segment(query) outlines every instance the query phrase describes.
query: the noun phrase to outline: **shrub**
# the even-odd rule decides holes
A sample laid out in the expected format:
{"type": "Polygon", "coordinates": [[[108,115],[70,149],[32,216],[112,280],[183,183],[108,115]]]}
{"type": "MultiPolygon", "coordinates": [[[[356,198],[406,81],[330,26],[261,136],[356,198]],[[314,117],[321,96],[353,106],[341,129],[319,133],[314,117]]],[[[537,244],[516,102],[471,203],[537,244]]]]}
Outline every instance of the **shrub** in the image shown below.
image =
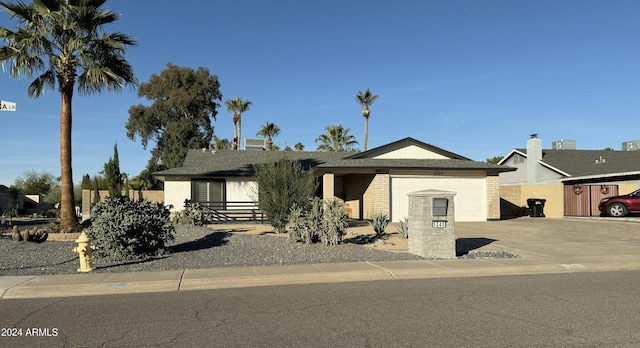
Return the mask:
{"type": "Polygon", "coordinates": [[[201,226],[205,224],[210,223],[209,210],[197,202],[193,202],[187,199],[185,202],[185,209],[175,213],[173,218],[173,222],[177,224],[188,224],[191,226],[201,226]]]}
{"type": "Polygon", "coordinates": [[[342,238],[346,232],[348,226],[347,219],[347,215],[343,205],[338,200],[324,201],[317,197],[312,199],[306,210],[296,205],[291,209],[286,226],[286,230],[289,234],[289,240],[292,242],[302,242],[308,244],[318,241],[325,245],[336,245],[342,242],[342,238]]]}
{"type": "Polygon", "coordinates": [[[169,218],[169,210],[161,204],[143,200],[135,201],[125,197],[110,197],[95,205],[92,212],[92,225],[86,232],[89,237],[93,239],[97,248],[97,256],[105,257],[110,259],[127,261],[132,260],[137,260],[162,254],[166,243],[174,239],[175,229],[169,218]]]}
{"type": "Polygon", "coordinates": [[[305,210],[316,188],[316,182],[312,174],[302,168],[300,162],[287,159],[284,156],[277,160],[272,160],[262,164],[256,164],[254,167],[254,179],[257,184],[258,192],[254,192],[255,199],[260,210],[262,210],[270,221],[276,232],[280,233],[285,231],[290,209],[295,205],[305,210]]]}
{"type": "Polygon", "coordinates": [[[408,222],[408,218],[404,217],[406,218],[404,220],[400,220],[400,225],[398,229],[398,233],[404,238],[407,239],[408,237],[408,228],[409,230],[408,222]]]}
{"type": "Polygon", "coordinates": [[[388,224],[388,217],[386,214],[380,213],[375,213],[373,217],[373,220],[368,223],[373,227],[373,228],[375,232],[378,237],[384,234],[384,231],[388,224]]]}
{"type": "Polygon", "coordinates": [[[289,241],[294,242],[302,242],[308,244],[313,243],[314,235],[309,224],[308,220],[304,214],[302,208],[294,204],[290,211],[290,213],[288,217],[288,221],[285,227],[288,234],[289,241]]]}
{"type": "Polygon", "coordinates": [[[342,203],[334,199],[335,200],[324,201],[323,228],[319,236],[321,243],[325,245],[336,245],[342,242],[342,239],[346,232],[348,225],[347,220],[348,218],[347,213],[342,203]]]}

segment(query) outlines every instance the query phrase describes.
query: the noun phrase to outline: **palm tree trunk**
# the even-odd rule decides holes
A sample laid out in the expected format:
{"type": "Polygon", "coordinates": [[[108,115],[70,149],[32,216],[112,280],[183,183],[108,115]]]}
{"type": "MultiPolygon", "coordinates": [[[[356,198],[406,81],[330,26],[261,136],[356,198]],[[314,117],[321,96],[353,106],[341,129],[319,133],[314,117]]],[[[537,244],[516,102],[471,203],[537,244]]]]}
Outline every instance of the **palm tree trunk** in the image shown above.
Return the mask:
{"type": "Polygon", "coordinates": [[[79,224],[75,211],[75,204],[72,169],[72,140],[71,136],[72,124],[72,110],[71,110],[73,90],[73,85],[71,88],[67,88],[61,92],[62,100],[61,104],[60,127],[60,153],[61,175],[61,201],[60,232],[65,233],[71,232],[77,228],[79,224]]]}
{"type": "Polygon", "coordinates": [[[368,117],[369,116],[365,117],[365,125],[364,136],[363,151],[367,151],[367,147],[368,133],[368,117]]]}
{"type": "Polygon", "coordinates": [[[241,136],[241,115],[239,115],[238,120],[238,148],[240,151],[241,147],[241,141],[242,143],[241,136]]]}

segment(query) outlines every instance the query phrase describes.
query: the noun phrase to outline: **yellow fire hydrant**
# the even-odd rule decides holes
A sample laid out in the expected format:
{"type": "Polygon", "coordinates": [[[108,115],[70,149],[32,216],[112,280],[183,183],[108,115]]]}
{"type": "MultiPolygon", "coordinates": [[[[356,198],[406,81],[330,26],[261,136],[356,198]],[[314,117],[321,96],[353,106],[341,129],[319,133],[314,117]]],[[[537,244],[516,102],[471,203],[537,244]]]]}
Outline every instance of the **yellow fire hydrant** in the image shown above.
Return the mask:
{"type": "Polygon", "coordinates": [[[72,250],[79,255],[80,263],[80,268],[76,270],[79,272],[90,272],[93,268],[93,256],[92,258],[93,251],[97,249],[94,245],[90,245],[92,239],[87,236],[83,231],[77,240],[76,238],[75,242],[79,245],[72,250]]]}

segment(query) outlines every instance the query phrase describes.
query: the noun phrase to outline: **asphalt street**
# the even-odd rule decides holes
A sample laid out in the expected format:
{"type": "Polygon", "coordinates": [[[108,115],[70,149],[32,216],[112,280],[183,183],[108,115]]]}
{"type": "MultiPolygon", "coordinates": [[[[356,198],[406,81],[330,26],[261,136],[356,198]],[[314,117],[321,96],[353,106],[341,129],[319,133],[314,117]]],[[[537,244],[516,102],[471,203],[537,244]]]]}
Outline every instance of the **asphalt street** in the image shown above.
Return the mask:
{"type": "Polygon", "coordinates": [[[0,301],[1,347],[190,347],[201,346],[226,347],[552,347],[640,347],[640,306],[639,271],[558,274],[407,280],[256,287],[195,291],[31,299],[7,299],[0,301]]]}

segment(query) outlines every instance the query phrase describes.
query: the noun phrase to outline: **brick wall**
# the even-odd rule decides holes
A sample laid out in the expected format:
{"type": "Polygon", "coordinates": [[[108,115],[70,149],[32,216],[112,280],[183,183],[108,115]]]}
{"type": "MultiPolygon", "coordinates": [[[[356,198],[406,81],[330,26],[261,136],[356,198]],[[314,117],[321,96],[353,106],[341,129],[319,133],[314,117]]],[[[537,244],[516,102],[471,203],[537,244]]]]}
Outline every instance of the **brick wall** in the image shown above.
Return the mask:
{"type": "Polygon", "coordinates": [[[486,202],[487,220],[499,220],[501,215],[500,208],[500,191],[499,176],[487,176],[486,181],[486,202]]]}
{"type": "Polygon", "coordinates": [[[390,215],[390,178],[389,174],[376,174],[368,187],[364,193],[363,198],[363,219],[372,219],[374,214],[379,213],[390,215]]]}

